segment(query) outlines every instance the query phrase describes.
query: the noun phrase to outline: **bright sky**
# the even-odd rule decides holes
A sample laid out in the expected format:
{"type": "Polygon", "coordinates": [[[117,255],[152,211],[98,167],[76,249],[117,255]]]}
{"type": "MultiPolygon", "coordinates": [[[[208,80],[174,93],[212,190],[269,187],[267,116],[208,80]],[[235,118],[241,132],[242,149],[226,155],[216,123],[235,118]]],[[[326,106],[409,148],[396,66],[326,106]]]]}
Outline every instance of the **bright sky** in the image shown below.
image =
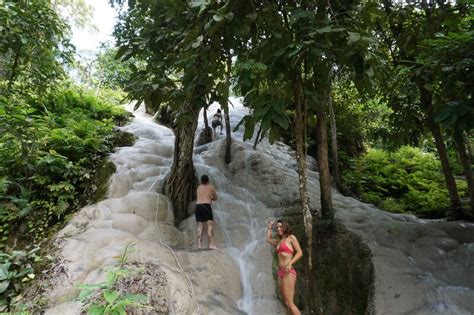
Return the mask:
{"type": "Polygon", "coordinates": [[[116,13],[114,9],[110,7],[107,0],[86,0],[86,2],[94,8],[92,21],[99,31],[95,32],[88,30],[78,30],[77,28],[73,28],[73,35],[72,42],[76,47],[78,52],[86,50],[97,51],[99,48],[101,42],[109,41],[114,42],[112,35],[113,29],[115,22],[116,13]]]}

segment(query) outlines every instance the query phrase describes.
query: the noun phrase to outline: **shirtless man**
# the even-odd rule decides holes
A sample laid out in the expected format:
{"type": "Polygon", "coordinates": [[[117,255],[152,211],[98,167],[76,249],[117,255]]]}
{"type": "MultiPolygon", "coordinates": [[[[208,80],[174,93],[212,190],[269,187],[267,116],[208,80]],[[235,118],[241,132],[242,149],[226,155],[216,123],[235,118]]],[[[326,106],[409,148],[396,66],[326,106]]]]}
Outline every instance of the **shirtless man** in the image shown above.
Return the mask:
{"type": "Polygon", "coordinates": [[[213,132],[212,135],[212,141],[215,141],[217,138],[217,127],[221,126],[220,127],[220,134],[222,134],[222,127],[223,129],[222,122],[222,114],[220,109],[217,109],[217,111],[213,116],[211,125],[212,125],[213,132]]]}
{"type": "Polygon", "coordinates": [[[195,211],[195,216],[197,223],[197,248],[201,250],[202,243],[202,239],[203,223],[207,223],[207,232],[209,249],[217,249],[214,242],[213,228],[213,215],[211,205],[212,201],[217,200],[217,195],[215,187],[209,183],[209,177],[206,175],[201,175],[201,183],[197,189],[197,199],[195,211]]]}

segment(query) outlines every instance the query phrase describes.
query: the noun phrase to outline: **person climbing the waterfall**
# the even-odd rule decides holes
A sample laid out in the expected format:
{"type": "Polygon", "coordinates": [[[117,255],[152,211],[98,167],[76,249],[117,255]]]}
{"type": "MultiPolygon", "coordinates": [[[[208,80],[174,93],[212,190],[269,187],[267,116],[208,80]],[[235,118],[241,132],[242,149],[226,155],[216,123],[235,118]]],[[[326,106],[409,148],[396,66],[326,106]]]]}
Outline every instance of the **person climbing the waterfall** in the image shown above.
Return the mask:
{"type": "Polygon", "coordinates": [[[217,138],[217,127],[221,126],[220,127],[220,134],[222,134],[222,114],[220,109],[217,109],[216,113],[213,116],[211,126],[212,124],[212,126],[213,131],[212,136],[214,142],[217,138]]]}
{"type": "Polygon", "coordinates": [[[294,302],[295,286],[297,278],[297,274],[293,264],[297,262],[303,255],[303,253],[298,240],[293,234],[287,221],[279,220],[276,223],[276,230],[278,238],[273,238],[272,228],[274,224],[274,220],[269,220],[267,228],[267,242],[276,247],[276,251],[278,256],[278,267],[277,276],[279,289],[289,313],[293,315],[301,314],[294,302]]]}
{"type": "Polygon", "coordinates": [[[197,198],[195,212],[195,216],[197,224],[197,248],[201,250],[202,244],[202,237],[203,227],[206,223],[207,229],[208,245],[209,249],[217,249],[214,242],[214,226],[213,215],[211,206],[212,202],[217,200],[217,194],[216,189],[213,185],[209,183],[209,177],[206,175],[201,175],[201,183],[197,189],[197,198]]]}

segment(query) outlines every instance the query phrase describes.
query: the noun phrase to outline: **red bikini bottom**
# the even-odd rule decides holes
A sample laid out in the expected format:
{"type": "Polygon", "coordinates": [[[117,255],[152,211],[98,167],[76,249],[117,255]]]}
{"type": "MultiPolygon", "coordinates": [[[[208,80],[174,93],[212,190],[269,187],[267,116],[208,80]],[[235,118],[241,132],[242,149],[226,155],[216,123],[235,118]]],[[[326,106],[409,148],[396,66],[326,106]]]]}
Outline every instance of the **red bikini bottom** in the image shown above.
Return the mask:
{"type": "MultiPolygon", "coordinates": [[[[277,275],[281,280],[287,273],[285,269],[287,268],[282,267],[280,268],[279,268],[277,272],[277,275]]],[[[293,275],[297,276],[297,272],[296,272],[295,268],[291,268],[288,273],[289,274],[295,274],[293,275]]]]}

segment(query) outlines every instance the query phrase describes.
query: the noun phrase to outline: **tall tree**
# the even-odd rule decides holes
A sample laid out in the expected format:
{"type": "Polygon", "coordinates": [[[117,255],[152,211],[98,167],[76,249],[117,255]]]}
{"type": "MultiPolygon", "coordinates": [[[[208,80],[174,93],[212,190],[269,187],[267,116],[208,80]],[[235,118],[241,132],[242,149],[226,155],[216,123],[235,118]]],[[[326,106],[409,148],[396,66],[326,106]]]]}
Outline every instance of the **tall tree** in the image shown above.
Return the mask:
{"type": "Polygon", "coordinates": [[[444,23],[448,17],[456,14],[457,9],[450,3],[434,1],[422,1],[418,3],[406,3],[384,0],[383,8],[387,15],[388,24],[381,28],[383,37],[390,53],[390,57],[396,70],[400,74],[408,77],[412,87],[415,87],[416,96],[419,101],[419,106],[424,116],[424,123],[431,132],[438,152],[450,199],[451,207],[458,212],[460,208],[460,201],[454,176],[448,158],[443,133],[439,125],[435,122],[436,110],[433,100],[433,84],[434,78],[432,73],[425,71],[420,67],[416,65],[416,60],[423,52],[422,42],[428,38],[433,38],[437,33],[448,31],[451,25],[444,23]]]}
{"type": "Polygon", "coordinates": [[[208,47],[209,51],[207,58],[209,63],[207,69],[208,73],[212,76],[215,81],[215,85],[212,89],[213,100],[216,100],[224,111],[224,117],[226,128],[225,152],[224,159],[227,164],[231,162],[231,146],[232,142],[229,112],[229,93],[231,85],[232,63],[232,59],[239,51],[247,49],[245,42],[249,35],[248,29],[244,24],[245,17],[250,8],[245,1],[227,0],[225,1],[197,1],[194,5],[199,6],[199,13],[195,21],[196,29],[199,29],[204,37],[203,43],[208,47]]]}
{"type": "MultiPolygon", "coordinates": [[[[195,169],[192,161],[194,138],[199,111],[205,104],[205,81],[209,78],[203,70],[203,61],[199,54],[194,55],[193,47],[199,47],[201,38],[197,38],[188,30],[188,26],[193,16],[185,1],[170,1],[165,0],[152,3],[141,1],[130,3],[127,10],[122,10],[121,16],[114,33],[119,47],[117,57],[126,60],[133,57],[137,61],[143,62],[143,67],[130,66],[132,72],[129,83],[126,88],[132,99],[139,100],[137,106],[146,99],[151,102],[161,106],[169,106],[174,112],[176,117],[174,159],[168,179],[165,186],[165,191],[173,203],[175,224],[179,224],[187,215],[188,204],[193,200],[196,186],[195,169]]],[[[122,1],[114,1],[115,5],[122,5],[122,1]]]]}
{"type": "Polygon", "coordinates": [[[424,51],[417,57],[417,63],[423,72],[429,72],[433,77],[435,82],[432,82],[434,98],[438,108],[438,112],[435,122],[440,124],[449,131],[455,143],[467,183],[471,207],[469,216],[474,217],[474,181],[469,153],[468,133],[474,128],[474,103],[472,94],[474,89],[474,76],[471,70],[474,66],[474,6],[458,7],[458,14],[447,18],[444,23],[453,25],[449,32],[435,34],[434,38],[423,40],[424,51]]]}
{"type": "Polygon", "coordinates": [[[341,190],[340,177],[339,167],[338,148],[337,132],[336,117],[332,99],[332,92],[329,96],[328,104],[329,110],[330,121],[331,135],[331,153],[333,164],[332,171],[332,175],[334,182],[335,187],[339,190],[341,190]]]}
{"type": "MultiPolygon", "coordinates": [[[[260,138],[269,133],[270,142],[277,139],[283,130],[288,129],[291,116],[297,160],[300,199],[305,228],[308,274],[312,275],[312,213],[309,207],[309,201],[306,183],[307,126],[307,117],[315,113],[317,117],[318,162],[320,175],[321,201],[321,213],[324,218],[333,219],[330,175],[328,162],[327,129],[328,97],[330,93],[331,68],[336,64],[346,67],[358,78],[365,78],[370,71],[370,60],[364,56],[371,39],[364,24],[358,23],[354,17],[359,9],[367,10],[369,6],[357,7],[357,2],[346,6],[340,3],[331,9],[325,1],[295,3],[290,0],[269,4],[261,2],[256,2],[254,12],[248,15],[250,27],[256,31],[250,39],[248,53],[239,54],[237,63],[238,85],[244,97],[244,104],[252,108],[252,112],[240,122],[245,125],[244,139],[251,139],[255,126],[260,121],[260,138]],[[353,16],[347,12],[355,8],[353,16]]],[[[311,309],[314,301],[308,300],[311,309]]],[[[313,296],[310,291],[308,296],[313,296]]]]}
{"type": "MultiPolygon", "coordinates": [[[[238,31],[239,22],[233,11],[242,7],[238,1],[220,1],[216,2],[200,1],[181,1],[163,0],[151,3],[147,1],[137,1],[129,4],[128,9],[123,13],[115,32],[119,47],[118,57],[125,59],[132,57],[145,63],[144,68],[132,67],[131,81],[127,88],[132,98],[141,100],[151,96],[155,103],[172,107],[177,116],[175,132],[176,138],[173,165],[164,189],[174,205],[175,224],[179,224],[187,215],[187,206],[194,198],[196,184],[194,167],[192,161],[194,135],[197,125],[199,111],[207,105],[207,95],[215,95],[224,106],[227,100],[229,88],[227,66],[227,62],[230,58],[231,47],[224,45],[224,30],[231,26],[238,31]]],[[[121,5],[122,1],[118,0],[113,3],[121,5]]]]}
{"type": "Polygon", "coordinates": [[[63,64],[71,61],[73,50],[66,35],[69,27],[58,14],[49,0],[31,0],[13,1],[5,0],[0,7],[0,25],[2,32],[0,39],[0,94],[4,95],[10,93],[12,89],[25,94],[33,90],[40,93],[44,93],[48,87],[54,86],[64,75],[63,64]]]}

